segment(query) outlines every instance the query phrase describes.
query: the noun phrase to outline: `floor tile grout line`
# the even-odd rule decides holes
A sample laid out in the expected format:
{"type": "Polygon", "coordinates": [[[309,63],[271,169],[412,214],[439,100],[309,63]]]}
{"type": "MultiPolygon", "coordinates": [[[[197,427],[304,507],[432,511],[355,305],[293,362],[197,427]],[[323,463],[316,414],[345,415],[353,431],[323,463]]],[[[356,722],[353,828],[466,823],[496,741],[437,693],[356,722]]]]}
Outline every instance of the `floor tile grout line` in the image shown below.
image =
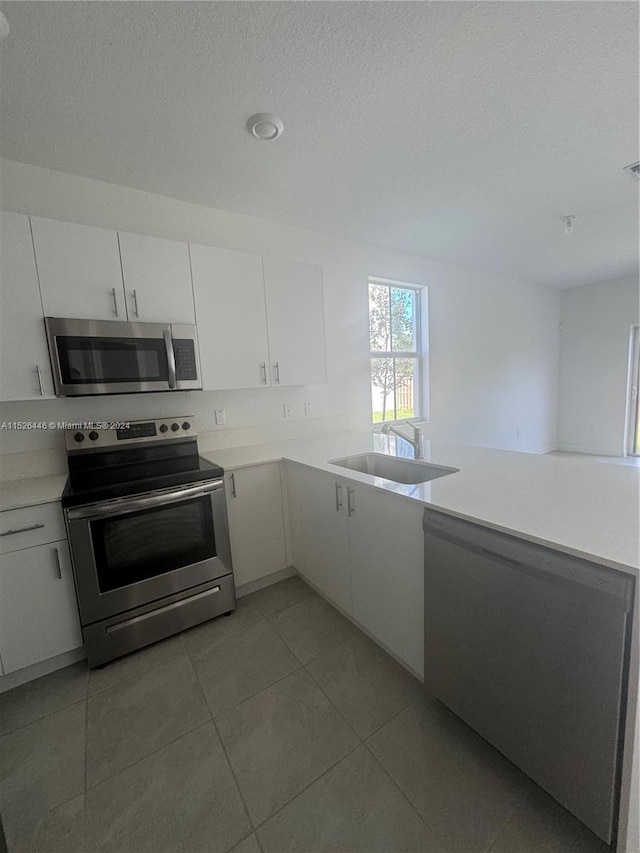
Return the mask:
{"type": "Polygon", "coordinates": [[[448,846],[431,825],[420,812],[401,788],[393,777],[374,753],[366,741],[364,741],[363,745],[378,766],[396,789],[418,818],[427,828],[440,845],[442,845],[443,849],[447,850],[448,846]]]}
{"type": "Polygon", "coordinates": [[[248,696],[242,698],[234,705],[215,714],[210,710],[213,721],[228,713],[237,709],[244,703],[254,698],[264,691],[269,689],[293,675],[300,672],[305,668],[301,664],[297,668],[273,681],[248,696]]]}
{"type": "Polygon", "coordinates": [[[366,741],[373,737],[394,720],[412,706],[418,704],[418,700],[411,700],[399,710],[395,712],[383,723],[362,739],[366,741]]]}
{"type": "MultiPolygon", "coordinates": [[[[94,790],[102,784],[112,779],[119,774],[132,768],[159,752],[165,749],[183,737],[214,721],[210,718],[196,724],[165,743],[159,746],[135,761],[123,767],[103,778],[91,785],[87,785],[86,794],[94,790]]],[[[207,705],[207,712],[210,712],[207,705]]]]}
{"type": "Polygon", "coordinates": [[[261,828],[297,798],[335,768],[335,767],[361,747],[365,745],[360,741],[349,749],[338,759],[334,762],[321,773],[297,792],[261,822],[255,825],[256,836],[261,828]]]}
{"type": "MultiPolygon", "coordinates": [[[[209,706],[205,692],[196,667],[192,664],[195,674],[198,687],[208,709],[210,714],[212,724],[231,774],[232,778],[241,801],[250,827],[254,831],[255,827],[246,802],[238,781],[232,764],[218,726],[209,706]]],[[[243,840],[242,838],[236,844],[243,840]]]]}
{"type": "Polygon", "coordinates": [[[330,704],[344,721],[362,744],[364,739],[349,721],[341,710],[333,701],[305,665],[304,669],[317,687],[330,704]]]}
{"type": "MultiPolygon", "coordinates": [[[[8,730],[4,733],[0,732],[0,741],[5,737],[23,729],[33,724],[41,721],[59,712],[88,699],[88,678],[87,680],[87,686],[85,689],[85,696],[81,699],[76,699],[49,712],[26,723],[20,725],[8,730]]],[[[40,679],[35,679],[31,682],[25,682],[25,684],[32,684],[40,679]]],[[[13,689],[19,690],[23,685],[19,685],[13,689]]],[[[42,676],[39,678],[44,678],[48,676],[42,676]]],[[[5,691],[8,693],[12,691],[5,691]]]]}
{"type": "MultiPolygon", "coordinates": [[[[116,687],[134,679],[143,677],[154,670],[169,663],[187,652],[183,641],[183,647],[179,651],[139,672],[133,674],[119,680],[108,686],[87,694],[87,700],[91,699],[104,693],[116,687]]],[[[143,652],[147,648],[152,648],[154,644],[137,650],[131,653],[132,657],[139,652],[143,652]]],[[[115,659],[112,663],[127,659],[128,655],[124,657],[115,659]]],[[[180,637],[179,633],[171,637],[180,637]]],[[[170,637],[164,639],[172,639],[170,637]]]]}
{"type": "Polygon", "coordinates": [[[3,734],[0,734],[0,742],[9,737],[28,728],[33,725],[40,723],[61,712],[87,701],[87,698],[78,699],[68,705],[63,706],[43,716],[15,728],[3,734]]]}
{"type": "MultiPolygon", "coordinates": [[[[190,660],[197,677],[198,683],[211,717],[213,721],[225,714],[232,711],[250,699],[256,696],[292,675],[304,669],[304,665],[296,658],[296,661],[300,664],[295,669],[273,681],[251,694],[241,699],[231,706],[215,714],[210,707],[204,688],[200,679],[200,674],[198,671],[198,662],[194,661],[189,651],[190,660]]],[[[287,650],[291,651],[288,646],[287,650]]]]}

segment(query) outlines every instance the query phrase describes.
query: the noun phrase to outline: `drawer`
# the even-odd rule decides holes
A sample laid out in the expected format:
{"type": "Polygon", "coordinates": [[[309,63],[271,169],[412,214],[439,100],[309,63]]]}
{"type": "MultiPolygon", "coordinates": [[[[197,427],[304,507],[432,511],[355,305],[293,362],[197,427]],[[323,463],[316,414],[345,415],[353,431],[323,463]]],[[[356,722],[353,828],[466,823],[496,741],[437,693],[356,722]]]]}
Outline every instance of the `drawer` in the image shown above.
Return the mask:
{"type": "Polygon", "coordinates": [[[43,504],[0,512],[0,553],[7,553],[47,543],[66,539],[66,532],[61,504],[57,502],[43,504]]]}

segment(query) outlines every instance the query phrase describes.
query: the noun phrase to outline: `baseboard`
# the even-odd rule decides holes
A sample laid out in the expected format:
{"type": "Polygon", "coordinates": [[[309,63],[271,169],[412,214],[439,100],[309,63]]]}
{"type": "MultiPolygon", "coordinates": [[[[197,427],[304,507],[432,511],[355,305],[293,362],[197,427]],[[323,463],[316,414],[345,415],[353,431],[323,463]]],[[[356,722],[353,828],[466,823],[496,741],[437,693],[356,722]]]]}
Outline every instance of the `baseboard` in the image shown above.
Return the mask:
{"type": "Polygon", "coordinates": [[[73,650],[37,663],[0,677],[0,693],[4,692],[68,666],[86,658],[84,647],[73,650]]]}
{"type": "Polygon", "coordinates": [[[624,456],[624,451],[614,452],[610,449],[604,450],[601,448],[595,448],[582,446],[562,445],[558,445],[556,449],[560,451],[580,453],[587,455],[608,456],[617,457],[624,456]]]}
{"type": "Polygon", "coordinates": [[[236,597],[240,598],[261,589],[298,574],[296,570],[292,565],[273,573],[236,587],[236,597]]]}
{"type": "Polygon", "coordinates": [[[367,628],[321,590],[301,573],[294,569],[295,574],[299,574],[303,581],[317,593],[321,597],[366,635],[377,645],[381,648],[401,666],[422,683],[424,683],[424,676],[422,672],[415,669],[401,658],[384,643],[372,633],[367,628]]]}

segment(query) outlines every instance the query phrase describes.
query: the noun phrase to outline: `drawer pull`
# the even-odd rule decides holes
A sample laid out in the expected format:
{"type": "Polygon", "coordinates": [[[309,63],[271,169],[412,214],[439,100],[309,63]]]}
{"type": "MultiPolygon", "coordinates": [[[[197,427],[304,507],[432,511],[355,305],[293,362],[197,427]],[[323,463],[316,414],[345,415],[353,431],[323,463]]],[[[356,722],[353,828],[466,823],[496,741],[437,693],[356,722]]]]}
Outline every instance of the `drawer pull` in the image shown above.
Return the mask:
{"type": "Polygon", "coordinates": [[[57,547],[53,547],[56,563],[56,571],[58,579],[62,579],[62,571],[59,551],[57,547]]]}
{"type": "Polygon", "coordinates": [[[31,526],[17,529],[11,529],[0,533],[0,537],[3,537],[36,530],[42,529],[47,525],[43,524],[36,524],[31,526]]]}

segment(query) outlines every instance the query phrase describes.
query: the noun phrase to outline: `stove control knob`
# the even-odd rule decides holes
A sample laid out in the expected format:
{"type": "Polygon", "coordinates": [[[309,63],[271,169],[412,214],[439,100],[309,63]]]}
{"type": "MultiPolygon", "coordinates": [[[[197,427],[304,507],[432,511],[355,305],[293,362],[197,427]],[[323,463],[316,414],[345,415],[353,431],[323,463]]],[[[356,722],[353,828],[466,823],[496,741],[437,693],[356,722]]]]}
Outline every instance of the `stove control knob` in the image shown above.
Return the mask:
{"type": "Polygon", "coordinates": [[[179,430],[180,428],[179,424],[176,422],[174,422],[171,426],[171,430],[175,432],[179,430]]]}
{"type": "Polygon", "coordinates": [[[88,436],[91,441],[96,441],[99,437],[99,433],[95,431],[91,431],[88,436]]]}
{"type": "Polygon", "coordinates": [[[168,428],[167,424],[164,423],[160,425],[159,430],[162,433],[166,433],[168,430],[168,428]]]}
{"type": "Polygon", "coordinates": [[[83,442],[85,437],[83,433],[79,432],[78,432],[74,434],[74,440],[78,443],[79,443],[83,442]]]}
{"type": "Polygon", "coordinates": [[[182,428],[184,430],[189,430],[191,426],[191,425],[189,422],[185,421],[184,423],[183,421],[182,428]]]}

